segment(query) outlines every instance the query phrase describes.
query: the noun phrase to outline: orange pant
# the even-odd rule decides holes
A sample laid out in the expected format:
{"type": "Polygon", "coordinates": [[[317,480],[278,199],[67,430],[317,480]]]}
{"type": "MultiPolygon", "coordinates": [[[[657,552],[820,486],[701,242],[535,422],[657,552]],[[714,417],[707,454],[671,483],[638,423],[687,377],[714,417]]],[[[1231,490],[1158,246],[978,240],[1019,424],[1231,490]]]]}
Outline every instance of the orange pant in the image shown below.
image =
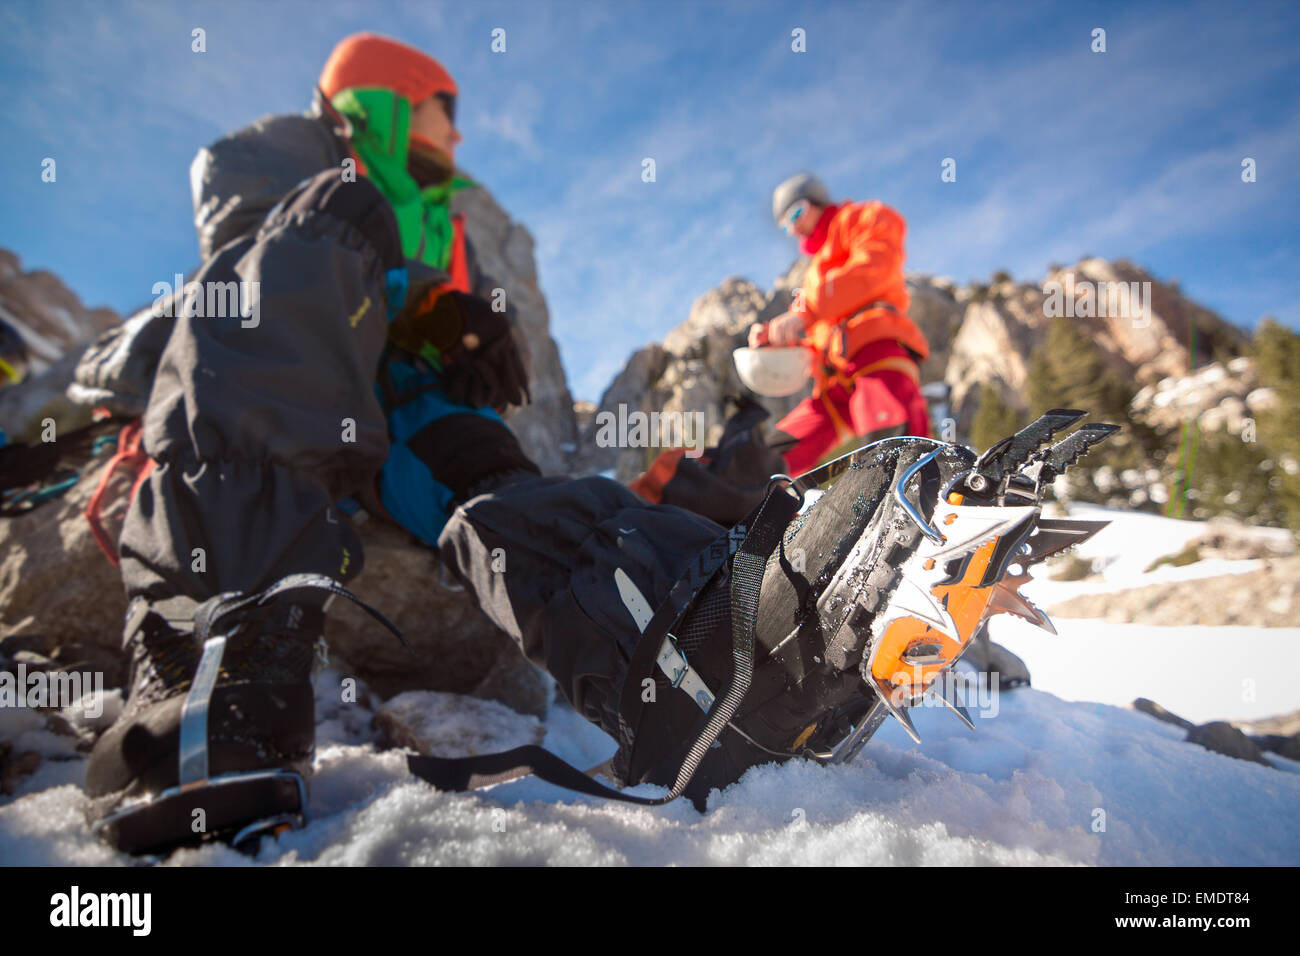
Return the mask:
{"type": "Polygon", "coordinates": [[[864,346],[852,359],[843,373],[852,388],[834,380],[825,387],[820,396],[805,399],[776,425],[776,431],[789,436],[773,435],[768,444],[780,446],[790,475],[797,476],[811,470],[826,453],[854,437],[871,436],[876,433],[897,434],[899,426],[905,426],[904,434],[930,437],[928,406],[915,379],[904,371],[888,368],[864,372],[860,370],[885,358],[909,355],[899,344],[888,341],[877,341],[864,346]]]}

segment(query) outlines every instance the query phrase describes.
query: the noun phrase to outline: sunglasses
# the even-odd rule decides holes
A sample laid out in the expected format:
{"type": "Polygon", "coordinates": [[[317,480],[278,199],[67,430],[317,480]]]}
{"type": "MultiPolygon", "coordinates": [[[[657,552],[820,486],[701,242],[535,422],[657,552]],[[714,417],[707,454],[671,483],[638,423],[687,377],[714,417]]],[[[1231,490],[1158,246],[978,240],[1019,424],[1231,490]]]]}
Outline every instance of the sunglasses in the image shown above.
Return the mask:
{"type": "Polygon", "coordinates": [[[456,99],[453,95],[444,92],[435,94],[436,98],[441,102],[443,106],[448,119],[451,123],[455,124],[456,99]]]}
{"type": "Polygon", "coordinates": [[[800,218],[809,210],[810,204],[808,200],[800,200],[786,213],[781,222],[781,229],[787,234],[791,232],[795,223],[800,218]]]}

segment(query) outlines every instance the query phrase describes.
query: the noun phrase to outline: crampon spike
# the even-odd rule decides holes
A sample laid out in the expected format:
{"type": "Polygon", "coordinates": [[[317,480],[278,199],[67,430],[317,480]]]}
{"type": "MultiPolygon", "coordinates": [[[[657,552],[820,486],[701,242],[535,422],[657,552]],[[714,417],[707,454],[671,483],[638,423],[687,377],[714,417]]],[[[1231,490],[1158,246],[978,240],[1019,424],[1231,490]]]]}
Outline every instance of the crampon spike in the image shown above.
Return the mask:
{"type": "Polygon", "coordinates": [[[1063,473],[1094,445],[1103,441],[1119,430],[1121,426],[1107,423],[1090,423],[1083,426],[1035,458],[1030,463],[1042,462],[1042,468],[1038,477],[1044,483],[1050,482],[1063,473]]]}
{"type": "Polygon", "coordinates": [[[1075,409],[1053,409],[1044,413],[1036,420],[1014,434],[997,442],[981,454],[975,463],[972,473],[981,475],[989,481],[996,483],[1026,464],[1037,450],[1059,432],[1087,415],[1086,411],[1075,409]]]}
{"type": "Polygon", "coordinates": [[[903,727],[905,731],[918,745],[923,741],[906,712],[906,708],[900,707],[893,699],[893,695],[898,692],[894,688],[887,687],[884,683],[873,677],[872,682],[878,698],[888,711],[903,727]]]}
{"type": "Polygon", "coordinates": [[[1025,541],[1029,551],[1016,555],[1014,562],[1026,569],[1064,551],[1082,544],[1108,525],[1110,521],[1102,520],[1060,519],[1039,518],[1036,524],[1036,531],[1025,541]]]}
{"type": "Polygon", "coordinates": [[[1024,597],[1018,588],[1032,579],[1026,574],[1021,575],[1006,575],[999,583],[995,585],[987,606],[989,615],[1000,613],[1010,613],[1032,623],[1054,635],[1058,633],[1048,616],[1024,597]]]}
{"type": "Polygon", "coordinates": [[[965,707],[956,703],[950,699],[942,691],[936,691],[935,696],[951,711],[972,731],[976,729],[965,707]]]}

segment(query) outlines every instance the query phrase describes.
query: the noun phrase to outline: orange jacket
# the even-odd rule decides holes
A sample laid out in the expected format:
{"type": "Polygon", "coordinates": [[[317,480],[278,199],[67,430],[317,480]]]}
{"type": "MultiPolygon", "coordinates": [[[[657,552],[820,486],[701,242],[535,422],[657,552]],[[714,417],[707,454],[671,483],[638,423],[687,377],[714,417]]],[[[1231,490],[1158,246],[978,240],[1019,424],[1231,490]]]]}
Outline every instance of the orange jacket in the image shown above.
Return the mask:
{"type": "Polygon", "coordinates": [[[930,352],[924,335],[906,314],[910,303],[903,272],[905,221],[896,211],[880,202],[846,202],[834,213],[824,244],[813,257],[803,279],[802,293],[790,310],[803,316],[806,329],[805,343],[840,366],[864,346],[880,339],[895,340],[917,352],[923,360],[930,352]],[[888,302],[894,310],[882,307],[861,311],[873,302],[888,302]],[[840,323],[849,320],[841,342],[840,323]]]}

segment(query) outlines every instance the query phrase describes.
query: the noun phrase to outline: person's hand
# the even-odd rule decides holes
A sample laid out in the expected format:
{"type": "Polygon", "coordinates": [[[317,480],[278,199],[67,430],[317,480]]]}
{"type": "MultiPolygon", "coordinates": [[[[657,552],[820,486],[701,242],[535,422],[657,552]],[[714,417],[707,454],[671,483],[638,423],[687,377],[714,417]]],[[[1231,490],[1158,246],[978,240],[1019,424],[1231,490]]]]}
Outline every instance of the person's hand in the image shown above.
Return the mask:
{"type": "Polygon", "coordinates": [[[767,324],[759,322],[752,325],[748,331],[748,348],[759,348],[768,344],[768,331],[767,324]]]}
{"type": "Polygon", "coordinates": [[[477,407],[491,406],[501,412],[507,405],[522,406],[529,398],[526,372],[506,315],[495,311],[481,298],[461,292],[449,292],[439,295],[433,306],[430,327],[436,331],[434,344],[440,348],[444,356],[443,385],[452,401],[477,407]]]}
{"type": "Polygon", "coordinates": [[[770,343],[775,346],[790,346],[798,344],[804,338],[805,328],[802,316],[794,313],[786,313],[775,318],[768,323],[767,332],[767,337],[770,343]]]}

